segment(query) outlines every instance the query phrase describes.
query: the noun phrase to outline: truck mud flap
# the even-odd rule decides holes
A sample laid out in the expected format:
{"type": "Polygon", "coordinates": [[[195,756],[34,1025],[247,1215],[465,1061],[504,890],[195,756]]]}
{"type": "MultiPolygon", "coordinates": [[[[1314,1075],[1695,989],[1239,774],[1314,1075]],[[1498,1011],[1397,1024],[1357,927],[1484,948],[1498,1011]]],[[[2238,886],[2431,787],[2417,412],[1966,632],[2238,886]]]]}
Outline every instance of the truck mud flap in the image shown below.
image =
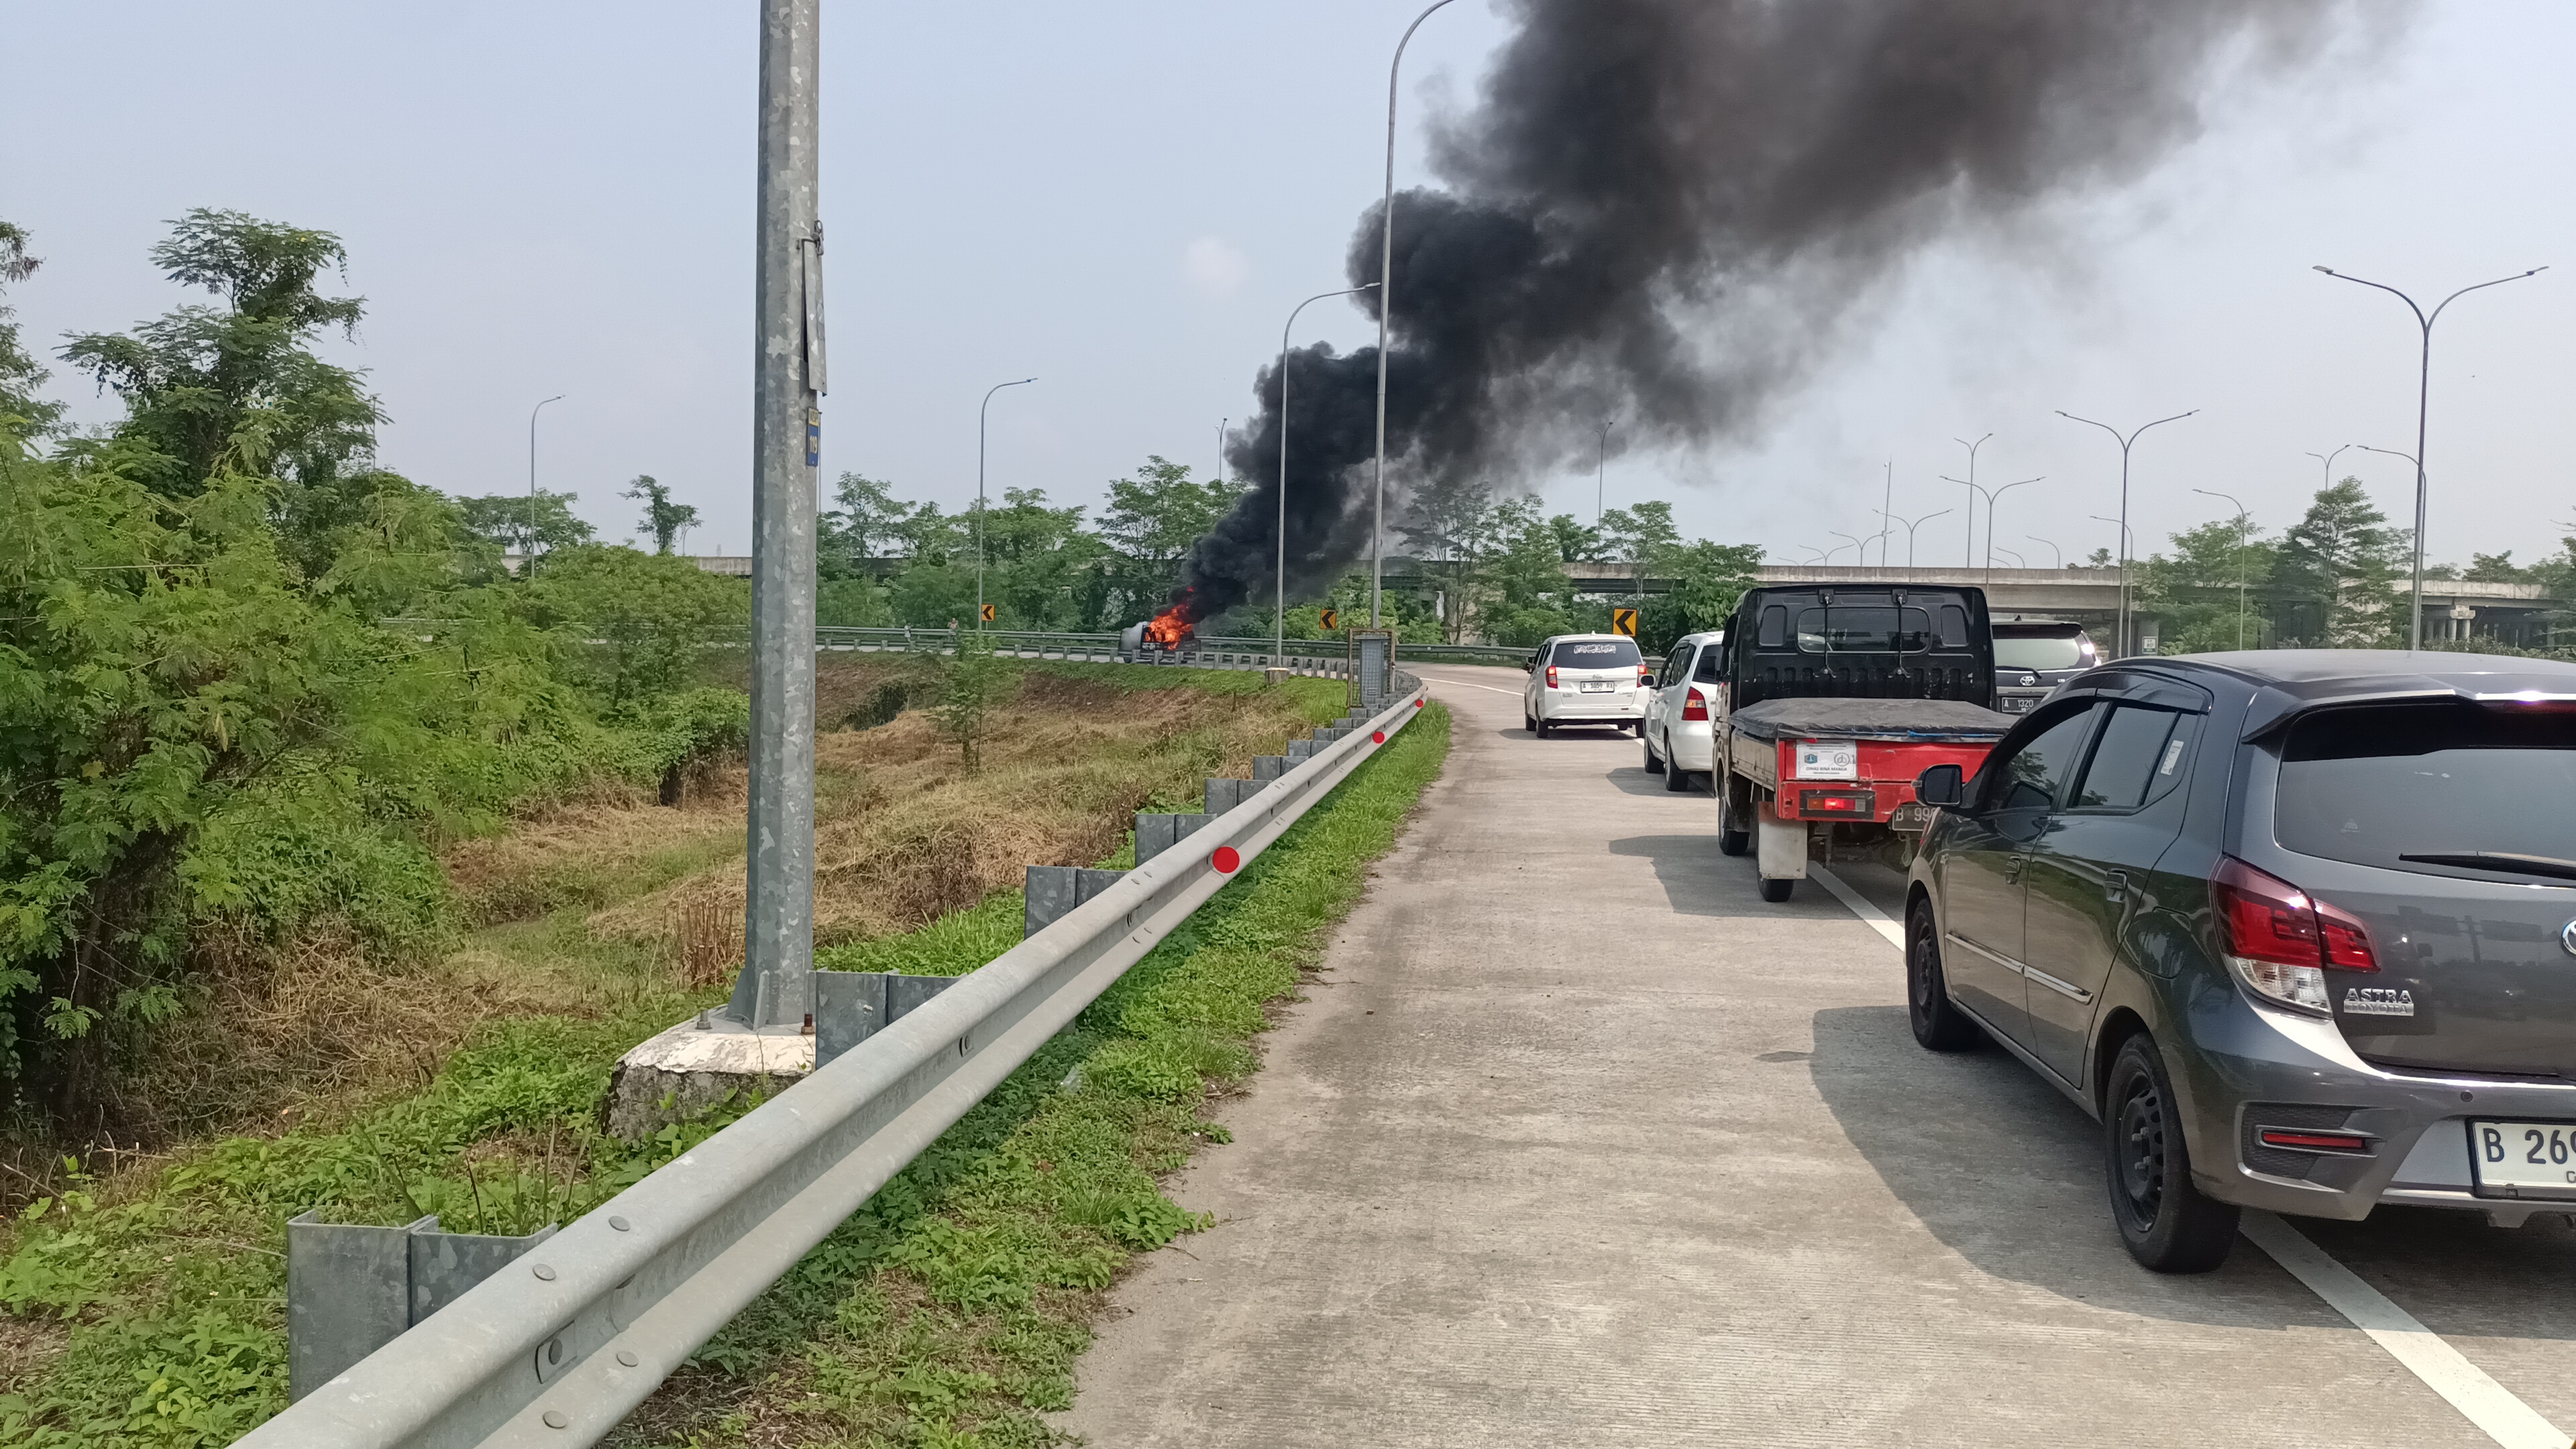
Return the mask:
{"type": "Polygon", "coordinates": [[[1756,873],[1765,880],[1804,880],[1807,876],[1808,849],[1808,825],[1801,821],[1781,821],[1771,808],[1756,808],[1756,873]]]}

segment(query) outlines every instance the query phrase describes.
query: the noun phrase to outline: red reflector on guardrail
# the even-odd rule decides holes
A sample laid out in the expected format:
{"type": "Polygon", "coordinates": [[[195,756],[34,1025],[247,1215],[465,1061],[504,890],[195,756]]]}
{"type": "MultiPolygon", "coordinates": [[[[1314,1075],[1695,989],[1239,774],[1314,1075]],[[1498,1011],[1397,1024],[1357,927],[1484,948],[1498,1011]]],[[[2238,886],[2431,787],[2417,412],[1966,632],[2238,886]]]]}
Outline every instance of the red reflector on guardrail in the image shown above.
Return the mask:
{"type": "Polygon", "coordinates": [[[1373,732],[1372,741],[1375,744],[1383,744],[1386,740],[1386,736],[1383,730],[1373,732]]]}
{"type": "Polygon", "coordinates": [[[1235,872],[1241,864],[1240,853],[1233,846],[1219,846],[1210,856],[1211,863],[1218,872],[1228,874],[1235,872]]]}

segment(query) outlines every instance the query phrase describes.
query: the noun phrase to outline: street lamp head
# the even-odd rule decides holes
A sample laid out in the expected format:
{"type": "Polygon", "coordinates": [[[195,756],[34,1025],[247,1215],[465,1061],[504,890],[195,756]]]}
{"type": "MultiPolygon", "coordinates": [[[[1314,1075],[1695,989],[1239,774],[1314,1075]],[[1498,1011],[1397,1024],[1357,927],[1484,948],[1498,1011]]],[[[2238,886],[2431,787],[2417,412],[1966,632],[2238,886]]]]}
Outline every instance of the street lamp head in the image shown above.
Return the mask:
{"type": "Polygon", "coordinates": [[[2326,275],[2333,276],[2337,275],[2331,268],[2321,265],[2316,265],[2312,269],[2326,275]]]}

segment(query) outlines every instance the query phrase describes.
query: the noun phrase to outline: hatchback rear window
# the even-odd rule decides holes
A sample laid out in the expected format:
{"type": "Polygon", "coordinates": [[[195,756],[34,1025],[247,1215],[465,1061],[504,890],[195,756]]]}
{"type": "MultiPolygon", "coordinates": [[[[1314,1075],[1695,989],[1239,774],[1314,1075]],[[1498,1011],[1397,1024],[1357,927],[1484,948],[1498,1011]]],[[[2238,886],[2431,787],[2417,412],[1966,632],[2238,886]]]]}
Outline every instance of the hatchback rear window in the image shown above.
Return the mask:
{"type": "Polygon", "coordinates": [[[1637,668],[1642,662],[1642,656],[1635,641],[1623,638],[1608,640],[1581,640],[1561,641],[1555,645],[1549,663],[1560,668],[1590,669],[1637,668]]]}
{"type": "Polygon", "coordinates": [[[2086,663],[2083,637],[2012,636],[1998,631],[1994,645],[1997,668],[2052,671],[2080,668],[2086,663]]]}
{"type": "Polygon", "coordinates": [[[2454,869],[2399,859],[2402,855],[2508,853],[2564,859],[2574,855],[2569,822],[2576,817],[2576,712],[2562,707],[2439,703],[2321,711],[2295,724],[2285,745],[2276,808],[2276,838],[2287,850],[2354,863],[2450,876],[2454,869]]]}

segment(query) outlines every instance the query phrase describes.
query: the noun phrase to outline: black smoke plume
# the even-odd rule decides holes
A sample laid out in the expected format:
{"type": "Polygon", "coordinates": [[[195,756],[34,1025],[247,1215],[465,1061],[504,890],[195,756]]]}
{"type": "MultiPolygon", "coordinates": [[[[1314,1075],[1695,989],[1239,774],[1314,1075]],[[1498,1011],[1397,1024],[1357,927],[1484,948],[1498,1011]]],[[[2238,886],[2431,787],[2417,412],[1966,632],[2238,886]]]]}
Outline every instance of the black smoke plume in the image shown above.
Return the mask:
{"type": "MultiPolygon", "coordinates": [[[[2222,84],[2309,57],[2350,18],[2394,15],[2407,0],[1505,0],[1518,25],[1470,112],[1433,128],[1433,170],[1445,186],[1398,194],[1388,424],[1389,483],[1465,475],[1505,484],[1592,447],[1596,423],[1615,417],[1622,443],[1697,444],[1743,434],[1770,401],[1806,377],[1851,311],[1925,242],[1983,227],[2005,232],[2051,200],[2128,181],[2201,128],[2201,100],[2222,84]]],[[[1367,547],[1377,361],[1374,347],[1343,356],[1322,344],[1292,354],[1288,564],[1291,589],[1336,575],[1367,547]]],[[[1257,383],[1263,414],[1229,441],[1229,461],[1253,485],[1239,507],[1192,548],[1177,601],[1191,620],[1270,595],[1279,497],[1279,380],[1268,366],[1257,383]]],[[[1372,205],[1349,248],[1351,285],[1379,278],[1379,215],[1372,205]]]]}

